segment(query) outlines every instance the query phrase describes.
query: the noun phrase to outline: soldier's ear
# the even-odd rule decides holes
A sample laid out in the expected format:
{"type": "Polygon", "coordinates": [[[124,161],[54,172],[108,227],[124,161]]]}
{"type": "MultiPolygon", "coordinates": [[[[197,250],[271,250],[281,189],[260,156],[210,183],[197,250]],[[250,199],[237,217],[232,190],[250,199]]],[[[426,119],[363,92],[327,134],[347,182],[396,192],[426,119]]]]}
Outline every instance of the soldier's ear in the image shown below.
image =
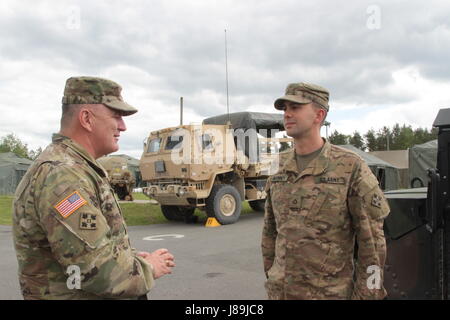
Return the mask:
{"type": "Polygon", "coordinates": [[[322,123],[326,116],[326,111],[324,109],[320,108],[316,108],[316,119],[318,123],[322,123]]]}
{"type": "Polygon", "coordinates": [[[89,132],[91,132],[93,131],[94,119],[95,116],[94,115],[89,108],[85,107],[82,107],[79,112],[78,115],[78,119],[80,124],[83,128],[89,132]]]}

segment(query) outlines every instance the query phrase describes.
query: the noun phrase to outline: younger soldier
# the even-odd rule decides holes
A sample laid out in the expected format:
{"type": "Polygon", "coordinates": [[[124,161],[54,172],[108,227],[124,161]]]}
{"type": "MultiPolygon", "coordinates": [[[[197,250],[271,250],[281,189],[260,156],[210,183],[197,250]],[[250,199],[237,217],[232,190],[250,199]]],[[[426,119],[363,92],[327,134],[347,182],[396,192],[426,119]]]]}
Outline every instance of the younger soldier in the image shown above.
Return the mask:
{"type": "Polygon", "coordinates": [[[19,279],[23,297],[27,299],[102,299],[145,298],[157,278],[169,273],[175,265],[173,256],[165,249],[159,249],[152,253],[135,251],[131,246],[121,209],[115,199],[105,171],[95,159],[118,150],[119,134],[127,129],[122,118],[138,111],[123,101],[120,86],[115,82],[101,78],[85,77],[74,77],[67,80],[63,99],[63,109],[60,134],[53,134],[53,141],[41,154],[29,169],[16,190],[13,217],[13,236],[19,267],[19,279]]]}
{"type": "Polygon", "coordinates": [[[383,270],[386,254],[386,245],[383,230],[383,219],[389,214],[389,208],[377,180],[363,160],[351,151],[332,145],[320,136],[320,128],[329,110],[329,94],[327,90],[316,85],[304,83],[288,84],[285,95],[275,101],[275,108],[284,111],[284,124],[288,135],[294,138],[295,144],[294,150],[283,154],[280,163],[280,171],[268,180],[265,219],[262,238],[262,251],[264,263],[264,270],[267,276],[266,287],[269,299],[383,299],[386,294],[383,284],[383,270]]]}

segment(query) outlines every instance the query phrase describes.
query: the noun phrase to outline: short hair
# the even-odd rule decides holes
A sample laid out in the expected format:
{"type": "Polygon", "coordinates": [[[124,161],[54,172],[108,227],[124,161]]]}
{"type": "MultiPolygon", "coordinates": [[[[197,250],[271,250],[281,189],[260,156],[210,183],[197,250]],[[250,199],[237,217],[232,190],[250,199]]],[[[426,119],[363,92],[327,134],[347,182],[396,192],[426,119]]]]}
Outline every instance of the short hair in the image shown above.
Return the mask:
{"type": "Polygon", "coordinates": [[[61,129],[67,127],[78,109],[83,105],[79,104],[62,104],[62,114],[60,123],[61,125],[61,129]]]}

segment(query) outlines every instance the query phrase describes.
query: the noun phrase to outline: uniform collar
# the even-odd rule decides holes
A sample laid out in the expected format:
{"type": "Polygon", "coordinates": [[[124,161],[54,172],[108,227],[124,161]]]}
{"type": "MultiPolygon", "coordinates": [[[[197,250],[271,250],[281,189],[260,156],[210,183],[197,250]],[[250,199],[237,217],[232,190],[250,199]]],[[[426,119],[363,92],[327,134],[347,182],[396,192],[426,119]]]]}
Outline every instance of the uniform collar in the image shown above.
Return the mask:
{"type": "Polygon", "coordinates": [[[325,142],[319,155],[309,163],[307,167],[300,173],[298,170],[296,159],[295,149],[294,149],[288,153],[286,161],[282,167],[282,171],[287,172],[293,172],[298,178],[302,177],[306,175],[319,175],[323,173],[328,168],[330,156],[331,148],[331,144],[327,140],[322,138],[325,142]]]}
{"type": "Polygon", "coordinates": [[[70,138],[66,136],[59,134],[56,133],[52,135],[52,141],[53,143],[57,143],[64,144],[75,152],[87,161],[91,167],[93,167],[99,174],[103,176],[107,176],[106,172],[105,171],[97,161],[87,152],[85,148],[84,148],[79,144],[74,141],[70,138]]]}

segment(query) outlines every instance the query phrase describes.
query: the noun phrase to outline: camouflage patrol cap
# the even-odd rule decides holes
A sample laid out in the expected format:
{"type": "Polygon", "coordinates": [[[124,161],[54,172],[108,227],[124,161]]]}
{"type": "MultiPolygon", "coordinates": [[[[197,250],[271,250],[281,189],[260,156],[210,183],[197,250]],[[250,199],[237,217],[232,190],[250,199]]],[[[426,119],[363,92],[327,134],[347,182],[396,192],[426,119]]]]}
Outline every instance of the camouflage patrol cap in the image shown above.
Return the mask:
{"type": "Polygon", "coordinates": [[[320,86],[312,84],[301,82],[303,83],[292,83],[287,86],[284,96],[277,99],[274,103],[275,108],[279,110],[284,110],[284,101],[290,101],[296,103],[304,104],[314,102],[320,106],[327,111],[329,110],[329,94],[328,90],[320,86]]]}
{"type": "Polygon", "coordinates": [[[103,104],[112,109],[119,111],[125,116],[136,113],[138,110],[123,101],[121,94],[122,89],[120,85],[113,81],[106,79],[95,77],[88,77],[84,76],[82,77],[72,77],[67,79],[62,102],[64,104],[103,104]]]}

